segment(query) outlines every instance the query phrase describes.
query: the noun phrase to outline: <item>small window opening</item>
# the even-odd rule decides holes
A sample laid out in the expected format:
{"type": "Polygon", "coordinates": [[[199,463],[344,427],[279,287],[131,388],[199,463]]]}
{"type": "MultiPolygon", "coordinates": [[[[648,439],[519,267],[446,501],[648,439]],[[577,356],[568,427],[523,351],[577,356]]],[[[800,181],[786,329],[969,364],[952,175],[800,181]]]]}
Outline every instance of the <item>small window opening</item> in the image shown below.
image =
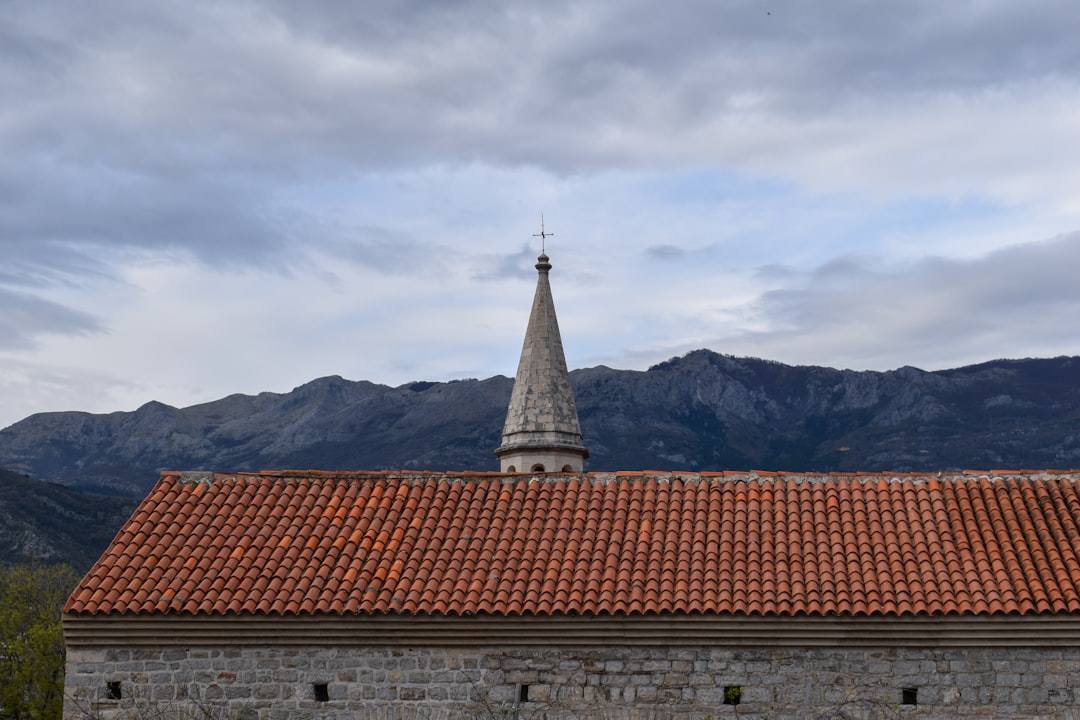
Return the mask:
{"type": "Polygon", "coordinates": [[[314,699],[318,702],[325,702],[329,701],[328,683],[313,683],[314,699]]]}
{"type": "Polygon", "coordinates": [[[106,698],[112,700],[118,700],[122,699],[122,689],[120,681],[108,681],[106,688],[106,698]]]}
{"type": "Polygon", "coordinates": [[[508,474],[509,473],[516,473],[517,471],[515,466],[514,465],[510,465],[507,469],[508,474]]]}
{"type": "Polygon", "coordinates": [[[731,685],[724,688],[724,697],[723,704],[735,706],[739,705],[741,701],[742,687],[735,685],[731,685]]]}
{"type": "Polygon", "coordinates": [[[562,469],[562,472],[573,472],[572,466],[568,465],[564,465],[562,469]]]}
{"type": "Polygon", "coordinates": [[[917,706],[917,700],[918,688],[902,688],[902,704],[908,706],[917,706]]]}
{"type": "Polygon", "coordinates": [[[545,472],[545,467],[541,464],[536,464],[532,466],[531,472],[537,473],[537,472],[541,473],[545,472]]]}
{"type": "Polygon", "coordinates": [[[529,684],[521,684],[518,688],[518,701],[523,703],[529,701],[529,684]]]}

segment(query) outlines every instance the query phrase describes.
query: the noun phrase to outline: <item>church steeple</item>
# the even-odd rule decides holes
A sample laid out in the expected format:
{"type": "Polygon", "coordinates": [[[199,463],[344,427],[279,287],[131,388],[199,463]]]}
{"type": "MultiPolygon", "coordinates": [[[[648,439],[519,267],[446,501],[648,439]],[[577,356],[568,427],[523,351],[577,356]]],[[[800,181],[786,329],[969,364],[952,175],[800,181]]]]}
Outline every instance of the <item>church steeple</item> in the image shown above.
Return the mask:
{"type": "Polygon", "coordinates": [[[538,280],[532,308],[502,435],[502,445],[494,451],[499,458],[502,472],[583,472],[584,460],[590,455],[583,443],[573,392],[571,387],[548,277],[551,266],[547,255],[542,252],[535,267],[538,271],[538,280]]]}

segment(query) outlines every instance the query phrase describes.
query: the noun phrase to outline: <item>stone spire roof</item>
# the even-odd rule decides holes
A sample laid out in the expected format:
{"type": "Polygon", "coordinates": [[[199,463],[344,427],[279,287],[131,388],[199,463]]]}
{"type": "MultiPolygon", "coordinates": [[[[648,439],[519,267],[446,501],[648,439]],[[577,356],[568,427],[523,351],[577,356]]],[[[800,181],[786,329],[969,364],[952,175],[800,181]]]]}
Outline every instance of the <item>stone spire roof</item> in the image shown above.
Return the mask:
{"type": "Polygon", "coordinates": [[[547,254],[541,253],[535,266],[538,271],[538,280],[529,321],[502,436],[502,444],[496,451],[503,472],[581,472],[589,454],[583,443],[573,391],[571,387],[548,276],[551,267],[547,254]]]}

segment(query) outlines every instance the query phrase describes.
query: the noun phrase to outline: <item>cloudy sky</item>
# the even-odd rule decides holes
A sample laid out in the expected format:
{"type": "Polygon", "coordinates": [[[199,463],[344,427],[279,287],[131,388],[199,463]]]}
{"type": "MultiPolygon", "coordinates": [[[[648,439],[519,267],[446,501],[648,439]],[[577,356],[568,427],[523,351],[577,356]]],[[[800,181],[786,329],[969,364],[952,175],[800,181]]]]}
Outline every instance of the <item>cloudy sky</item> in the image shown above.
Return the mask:
{"type": "Polygon", "coordinates": [[[152,399],[183,407],[238,392],[282,391],[332,373],[386,384],[513,374],[535,281],[541,211],[546,220],[552,279],[569,365],[640,369],[698,347],[797,364],[883,370],[909,365],[936,370],[998,358],[1080,354],[1080,5],[1073,0],[828,0],[488,2],[100,0],[0,0],[0,428],[38,411],[129,411],[152,399]]]}

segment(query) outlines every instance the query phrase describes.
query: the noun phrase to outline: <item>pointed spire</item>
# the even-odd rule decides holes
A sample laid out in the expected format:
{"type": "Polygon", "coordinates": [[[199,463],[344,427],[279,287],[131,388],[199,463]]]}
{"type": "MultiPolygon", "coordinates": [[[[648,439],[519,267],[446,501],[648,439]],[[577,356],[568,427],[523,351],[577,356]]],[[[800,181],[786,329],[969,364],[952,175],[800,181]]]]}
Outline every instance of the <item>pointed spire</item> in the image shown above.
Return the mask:
{"type": "Polygon", "coordinates": [[[589,454],[583,443],[577,411],[566,363],[548,277],[551,266],[547,255],[542,252],[535,267],[538,271],[538,280],[530,317],[504,427],[501,446],[496,451],[502,472],[582,472],[584,463],[589,454]]]}

